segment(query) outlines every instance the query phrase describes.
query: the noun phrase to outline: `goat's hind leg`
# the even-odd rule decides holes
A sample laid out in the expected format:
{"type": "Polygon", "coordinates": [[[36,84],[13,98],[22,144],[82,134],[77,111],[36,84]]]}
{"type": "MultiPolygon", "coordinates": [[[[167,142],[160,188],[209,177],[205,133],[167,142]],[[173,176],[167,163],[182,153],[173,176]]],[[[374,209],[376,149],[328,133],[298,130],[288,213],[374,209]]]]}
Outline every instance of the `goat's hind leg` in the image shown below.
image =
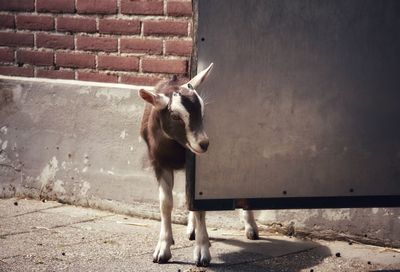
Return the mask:
{"type": "Polygon", "coordinates": [[[195,221],[195,243],[194,256],[194,260],[197,266],[201,266],[205,267],[208,266],[211,260],[211,257],[209,249],[210,245],[209,239],[206,227],[205,216],[205,211],[197,211],[193,213],[195,221]]]}
{"type": "Polygon", "coordinates": [[[259,238],[259,233],[257,225],[254,218],[254,214],[252,210],[242,210],[242,214],[244,222],[245,228],[246,237],[251,240],[258,240],[259,238]]]}
{"type": "Polygon", "coordinates": [[[187,236],[189,240],[195,240],[195,225],[196,225],[194,213],[193,211],[189,211],[188,218],[187,231],[186,229],[187,236]]]}
{"type": "Polygon", "coordinates": [[[162,169],[162,170],[156,172],[157,177],[159,185],[159,195],[161,218],[161,226],[159,240],[157,246],[153,255],[153,262],[158,263],[164,263],[168,261],[172,256],[170,248],[174,242],[172,233],[171,216],[173,205],[173,200],[172,191],[174,183],[173,172],[172,170],[166,170],[162,169]]]}

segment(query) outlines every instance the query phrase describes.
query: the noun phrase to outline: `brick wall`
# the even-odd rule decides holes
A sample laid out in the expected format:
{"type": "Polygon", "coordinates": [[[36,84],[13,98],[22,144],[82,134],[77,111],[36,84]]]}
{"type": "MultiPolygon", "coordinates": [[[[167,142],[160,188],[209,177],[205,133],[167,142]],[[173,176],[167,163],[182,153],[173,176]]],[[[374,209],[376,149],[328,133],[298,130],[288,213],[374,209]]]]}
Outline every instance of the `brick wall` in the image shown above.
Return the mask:
{"type": "Polygon", "coordinates": [[[30,0],[0,0],[0,74],[4,75],[82,80],[143,85],[152,85],[162,78],[175,74],[186,78],[188,73],[190,56],[192,48],[192,8],[190,0],[30,0]]]}

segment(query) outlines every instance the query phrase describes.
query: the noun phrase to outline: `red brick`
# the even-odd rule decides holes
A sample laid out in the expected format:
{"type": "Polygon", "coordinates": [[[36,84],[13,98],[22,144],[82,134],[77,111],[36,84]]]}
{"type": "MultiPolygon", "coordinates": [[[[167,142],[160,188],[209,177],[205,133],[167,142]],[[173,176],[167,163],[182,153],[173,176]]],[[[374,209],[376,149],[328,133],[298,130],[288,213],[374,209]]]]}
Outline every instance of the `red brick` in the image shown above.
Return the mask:
{"type": "Polygon", "coordinates": [[[45,12],[64,13],[74,13],[75,9],[75,0],[37,0],[36,7],[37,11],[40,12],[45,12]]]}
{"type": "Polygon", "coordinates": [[[14,50],[9,48],[0,48],[0,62],[14,62],[14,50]]]}
{"type": "Polygon", "coordinates": [[[78,72],[78,80],[89,81],[101,82],[116,83],[118,82],[118,77],[115,75],[108,74],[104,73],[84,72],[78,72]]]}
{"type": "Polygon", "coordinates": [[[38,77],[56,79],[74,79],[75,74],[74,71],[66,70],[46,70],[38,69],[37,72],[36,76],[38,77]]]}
{"type": "Polygon", "coordinates": [[[96,64],[95,63],[95,56],[91,54],[79,53],[56,53],[56,62],[55,62],[57,66],[73,68],[95,68],[96,64]]]}
{"type": "Polygon", "coordinates": [[[124,14],[129,14],[150,15],[162,15],[164,10],[163,3],[163,1],[155,0],[121,0],[121,13],[124,14]]]}
{"type": "Polygon", "coordinates": [[[190,1],[168,1],[167,4],[167,13],[168,15],[177,16],[192,16],[192,5],[190,1]]]}
{"type": "Polygon", "coordinates": [[[68,35],[62,34],[64,35],[55,34],[37,33],[36,39],[36,43],[37,47],[51,48],[56,49],[74,49],[74,39],[73,35],[68,35]]]}
{"type": "Polygon", "coordinates": [[[31,64],[41,66],[52,66],[54,63],[54,55],[52,52],[34,51],[20,50],[18,51],[17,52],[17,62],[23,64],[28,63],[26,64],[31,64]]]}
{"type": "Polygon", "coordinates": [[[117,0],[77,0],[77,12],[81,14],[113,14],[117,13],[117,0]]]}
{"type": "Polygon", "coordinates": [[[174,35],[187,36],[188,34],[188,22],[159,20],[161,21],[145,21],[143,22],[144,26],[144,35],[174,35]]]}
{"type": "Polygon", "coordinates": [[[139,61],[138,57],[113,56],[110,56],[105,55],[101,56],[98,56],[98,68],[101,69],[113,70],[128,71],[138,71],[139,67],[139,61]]]}
{"type": "Polygon", "coordinates": [[[164,78],[159,77],[143,76],[130,76],[122,75],[121,78],[121,83],[137,85],[148,86],[152,86],[156,85],[159,81],[163,79],[164,78]]]}
{"type": "Polygon", "coordinates": [[[57,18],[57,30],[59,31],[80,32],[87,32],[89,33],[96,32],[97,28],[96,23],[96,19],[94,18],[86,18],[66,17],[61,17],[57,18]]]}
{"type": "Polygon", "coordinates": [[[174,40],[167,40],[165,43],[165,53],[168,55],[172,55],[189,56],[191,55],[193,46],[192,41],[174,40]]]}
{"type": "Polygon", "coordinates": [[[4,14],[0,15],[0,28],[13,28],[15,27],[14,16],[15,15],[7,15],[4,14]]]}
{"type": "Polygon", "coordinates": [[[39,30],[53,30],[54,28],[54,20],[53,16],[46,16],[26,15],[17,15],[16,19],[16,23],[17,29],[39,30]]]}
{"type": "Polygon", "coordinates": [[[34,0],[0,0],[0,10],[5,11],[33,11],[34,9],[34,0]]]}
{"type": "Polygon", "coordinates": [[[33,77],[34,73],[33,68],[31,67],[25,67],[7,66],[0,66],[0,74],[5,75],[16,76],[33,77]]]}
{"type": "Polygon", "coordinates": [[[126,53],[136,53],[157,54],[162,54],[162,40],[156,39],[149,39],[127,38],[121,38],[120,44],[120,48],[121,52],[126,53]]]}
{"type": "Polygon", "coordinates": [[[99,51],[112,52],[116,52],[118,49],[118,41],[116,38],[98,37],[82,36],[78,36],[77,39],[76,48],[79,50],[99,51]]]}
{"type": "Polygon", "coordinates": [[[136,20],[129,20],[107,19],[100,19],[99,22],[99,32],[101,33],[114,34],[140,34],[140,21],[136,20]]]}
{"type": "Polygon", "coordinates": [[[163,59],[145,58],[143,59],[142,60],[142,68],[143,72],[164,73],[183,74],[187,73],[187,61],[185,60],[179,60],[163,59]]]}
{"type": "Polygon", "coordinates": [[[7,46],[21,46],[32,47],[34,44],[34,39],[33,34],[29,33],[24,33],[4,32],[0,32],[0,45],[7,46]]]}

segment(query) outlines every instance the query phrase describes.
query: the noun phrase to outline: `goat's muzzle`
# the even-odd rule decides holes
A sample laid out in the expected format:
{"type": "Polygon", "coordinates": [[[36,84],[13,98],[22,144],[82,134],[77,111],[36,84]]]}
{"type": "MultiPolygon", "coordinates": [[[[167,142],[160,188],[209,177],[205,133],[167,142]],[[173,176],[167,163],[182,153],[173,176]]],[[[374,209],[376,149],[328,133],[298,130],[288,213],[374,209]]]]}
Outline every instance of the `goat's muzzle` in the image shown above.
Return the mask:
{"type": "Polygon", "coordinates": [[[206,152],[208,148],[209,144],[209,139],[207,138],[202,140],[199,142],[199,145],[203,151],[204,152],[206,152]]]}

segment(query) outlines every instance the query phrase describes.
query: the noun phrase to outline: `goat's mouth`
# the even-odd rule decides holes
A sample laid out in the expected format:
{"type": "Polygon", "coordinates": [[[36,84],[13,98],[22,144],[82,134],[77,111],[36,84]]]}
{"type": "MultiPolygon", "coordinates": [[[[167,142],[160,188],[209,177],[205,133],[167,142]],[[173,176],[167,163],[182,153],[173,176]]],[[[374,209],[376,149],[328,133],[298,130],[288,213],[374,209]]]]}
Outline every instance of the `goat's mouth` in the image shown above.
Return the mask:
{"type": "Polygon", "coordinates": [[[186,145],[187,148],[197,155],[201,155],[202,154],[206,152],[203,150],[196,149],[192,147],[188,142],[186,145]]]}

